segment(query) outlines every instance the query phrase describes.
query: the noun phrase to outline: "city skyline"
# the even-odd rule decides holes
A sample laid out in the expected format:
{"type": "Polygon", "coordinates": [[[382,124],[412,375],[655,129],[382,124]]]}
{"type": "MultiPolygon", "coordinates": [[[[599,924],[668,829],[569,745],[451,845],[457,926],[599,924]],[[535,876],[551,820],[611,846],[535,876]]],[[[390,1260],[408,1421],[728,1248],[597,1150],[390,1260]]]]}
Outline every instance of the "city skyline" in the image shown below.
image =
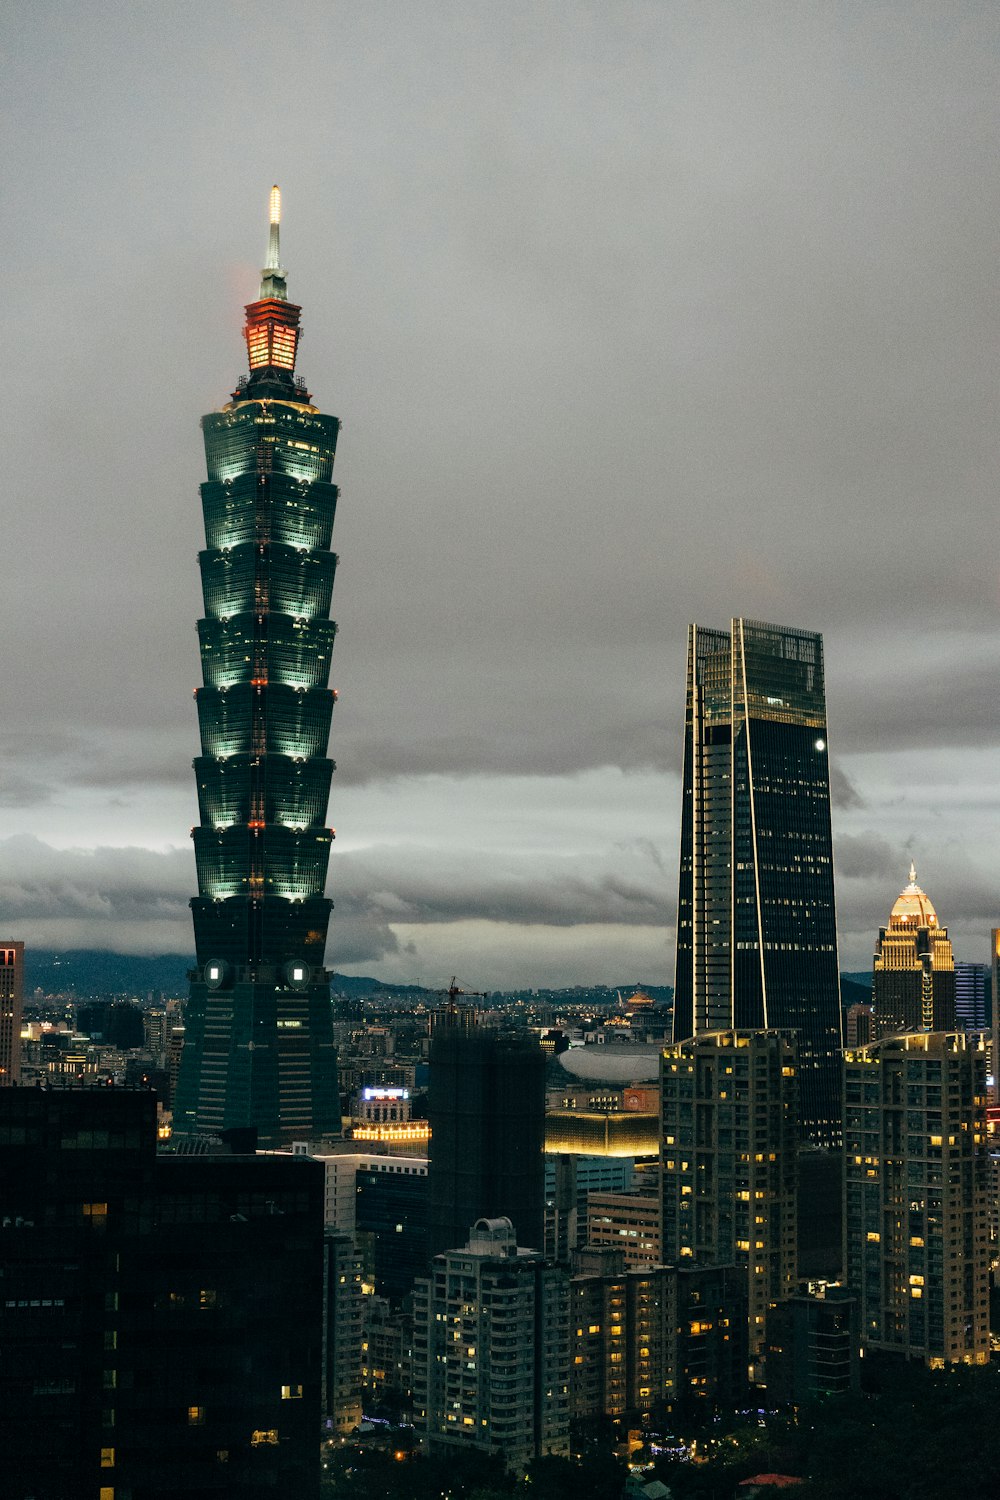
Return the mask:
{"type": "Polygon", "coordinates": [[[478,6],[325,16],[287,38],[297,87],[281,96],[293,150],[236,130],[249,79],[268,76],[268,30],[226,16],[77,16],[46,6],[22,18],[11,62],[8,126],[13,173],[12,328],[29,400],[10,423],[7,620],[10,692],[19,709],[5,731],[0,900],[10,930],[34,946],[108,947],[148,953],[190,951],[191,689],[196,681],[197,420],[225,388],[241,306],[253,297],[261,195],[274,179],[284,186],[298,297],[309,305],[308,374],[347,425],[336,685],[339,690],[330,966],[434,984],[455,970],[478,985],[673,978],[685,631],[689,619],[747,615],[823,632],[826,648],[841,967],[868,968],[879,923],[912,857],[947,917],[957,957],[985,961],[995,914],[997,579],[992,547],[997,321],[994,262],[997,15],[973,5],[951,24],[933,7],[832,6],[819,16],[767,4],[748,17],[725,7],[513,8],[504,36],[478,6]]]}

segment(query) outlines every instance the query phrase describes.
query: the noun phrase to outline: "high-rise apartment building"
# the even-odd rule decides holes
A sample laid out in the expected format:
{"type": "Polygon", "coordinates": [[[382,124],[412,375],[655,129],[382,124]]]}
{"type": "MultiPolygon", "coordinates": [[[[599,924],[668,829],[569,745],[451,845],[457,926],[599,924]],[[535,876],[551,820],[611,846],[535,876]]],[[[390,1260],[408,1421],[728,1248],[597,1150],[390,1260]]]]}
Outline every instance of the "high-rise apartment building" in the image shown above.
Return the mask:
{"type": "Polygon", "coordinates": [[[327,1232],[324,1241],[324,1337],[323,1360],[323,1415],[339,1435],[346,1436],[359,1426],[362,1419],[362,1376],[364,1303],[361,1261],[351,1235],[327,1232]]]}
{"type": "Polygon", "coordinates": [[[23,977],[24,943],[15,941],[0,942],[0,1087],[15,1085],[21,1082],[21,1033],[23,1017],[23,977]]]}
{"type": "Polygon", "coordinates": [[[428,1277],[418,1280],[414,1297],[413,1395],[416,1424],[425,1430],[430,1451],[461,1448],[500,1453],[509,1467],[522,1473],[532,1458],[548,1454],[568,1457],[570,1408],[569,1281],[567,1270],[549,1265],[538,1251],[519,1248],[510,1219],[480,1219],[469,1231],[466,1246],[435,1257],[428,1277]]]}
{"type": "Polygon", "coordinates": [[[325,823],[332,764],[326,753],[334,695],[327,685],[336,626],[328,618],[337,557],[329,550],[338,490],[331,480],[340,421],[319,411],[295,372],[301,308],[289,302],[279,255],[279,196],[272,190],[269,252],[257,301],[247,306],[245,334],[250,370],[223,409],[202,419],[209,479],[201,488],[207,547],[199,554],[205,613],[198,625],[204,681],[196,693],[202,753],[195,762],[200,821],[194,832],[199,894],[192,901],[197,959],[185,1017],[184,1049],[175,1104],[175,1129],[184,1134],[254,1125],[262,1145],[340,1133],[340,1109],[324,953],[331,902],[323,895],[332,833],[325,823]]]}
{"type": "Polygon", "coordinates": [[[655,1266],[645,1270],[629,1270],[620,1251],[590,1246],[578,1252],[570,1283],[571,1399],[573,1420],[590,1421],[604,1416],[619,1419],[634,1411],[647,1416],[665,1407],[687,1415],[701,1404],[734,1404],[745,1396],[747,1368],[746,1284],[734,1267],[655,1266]]]}
{"type": "Polygon", "coordinates": [[[721,1030],[793,1029],[798,1033],[801,1123],[818,1145],[839,1144],[841,1023],[830,811],[830,792],[822,638],[818,634],[735,618],[728,633],[692,625],[689,632],[673,1040],[721,1030]]]}
{"type": "Polygon", "coordinates": [[[860,1299],[861,1339],[869,1347],[898,1353],[933,1366],[986,1363],[989,1355],[988,1163],[986,1129],[986,1055],[982,1037],[920,1031],[895,1036],[845,1054],[845,1262],[849,1289],[860,1299]]]}
{"type": "Polygon", "coordinates": [[[429,1165],[429,1246],[431,1255],[465,1244],[469,1225],[479,1218],[510,1217],[521,1245],[541,1250],[544,1242],[544,1102],[545,1054],[530,1035],[502,1033],[466,1023],[467,1012],[462,1011],[454,1025],[442,1020],[431,1033],[428,1114],[431,1130],[429,1165]]]}
{"type": "Polygon", "coordinates": [[[796,1291],[797,1202],[796,1198],[797,1118],[797,1071],[794,1039],[783,1032],[706,1032],[665,1048],[662,1060],[662,1257],[664,1262],[710,1266],[737,1265],[746,1277],[751,1359],[763,1353],[768,1309],[796,1291]]]}
{"type": "Polygon", "coordinates": [[[892,907],[888,926],[880,929],[874,959],[873,984],[873,1019],[876,1036],[886,1036],[909,1031],[951,1031],[955,1025],[956,980],[952,948],[946,928],[940,925],[933,904],[916,881],[916,870],[911,864],[910,879],[892,907]]]}

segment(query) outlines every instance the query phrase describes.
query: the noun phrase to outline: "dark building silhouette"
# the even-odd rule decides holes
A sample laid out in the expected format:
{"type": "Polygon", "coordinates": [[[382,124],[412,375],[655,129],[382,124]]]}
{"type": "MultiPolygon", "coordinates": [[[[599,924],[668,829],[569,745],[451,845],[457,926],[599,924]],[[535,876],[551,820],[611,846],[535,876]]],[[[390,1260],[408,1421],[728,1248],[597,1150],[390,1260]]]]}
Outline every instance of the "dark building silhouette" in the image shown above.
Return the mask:
{"type": "Polygon", "coordinates": [[[873,1030],[873,1011],[870,1003],[857,1002],[849,1006],[845,1014],[844,1023],[845,1046],[850,1047],[866,1045],[874,1039],[873,1030]]]}
{"type": "Polygon", "coordinates": [[[732,1408],[745,1400],[748,1388],[749,1324],[746,1277],[741,1266],[725,1265],[698,1267],[682,1265],[677,1268],[677,1382],[673,1405],[679,1412],[691,1417],[713,1402],[724,1408],[732,1408]]]}
{"type": "Polygon", "coordinates": [[[207,548],[199,554],[205,614],[198,626],[204,683],[196,692],[202,751],[195,763],[201,823],[193,830],[199,892],[192,902],[197,962],[185,1016],[184,1049],[175,1101],[175,1132],[188,1134],[244,1125],[256,1126],[262,1146],[340,1133],[340,1114],[325,947],[331,902],[323,895],[333,831],[325,825],[332,764],[326,753],[334,696],[328,684],[336,625],[328,618],[337,557],[329,550],[338,492],[332,474],[340,422],[318,411],[295,370],[300,308],[288,302],[278,243],[278,192],[273,189],[269,254],[257,301],[247,306],[245,331],[250,370],[223,409],[202,419],[209,479],[201,488],[207,548]]]}
{"type": "Polygon", "coordinates": [[[13,1500],[47,1497],[233,1497],[241,1500],[318,1495],[323,1337],[323,1175],[321,1165],[300,1157],[155,1156],[155,1098],[145,1091],[12,1089],[0,1091],[0,1285],[0,1439],[3,1445],[3,1494],[13,1500]]]}
{"type": "Polygon", "coordinates": [[[822,1297],[801,1294],[789,1299],[773,1309],[768,1320],[767,1389],[769,1403],[802,1405],[824,1397],[849,1394],[860,1390],[860,1319],[857,1299],[841,1287],[827,1287],[822,1297]]]}
{"type": "Polygon", "coordinates": [[[357,1243],[364,1259],[366,1278],[374,1283],[376,1294],[386,1297],[396,1306],[411,1291],[416,1277],[425,1271],[428,1258],[428,1176],[383,1170],[374,1166],[357,1170],[355,1222],[357,1243]]]}
{"type": "Polygon", "coordinates": [[[76,1005],[75,1024],[78,1032],[89,1037],[99,1037],[104,1041],[108,1030],[111,1005],[109,1001],[99,1001],[95,1000],[76,1005]]]}
{"type": "Polygon", "coordinates": [[[124,1051],[141,1049],[145,1042],[145,1031],[142,1011],[139,1006],[127,1001],[122,1001],[111,1004],[108,1020],[108,1026],[105,1038],[110,1045],[124,1051]]]}
{"type": "Polygon", "coordinates": [[[794,1029],[798,1034],[801,1124],[816,1145],[839,1144],[841,1019],[831,833],[829,773],[822,638],[817,634],[736,618],[729,633],[692,625],[689,635],[673,1037],[677,1042],[704,1031],[794,1029]]]}
{"type": "Polygon", "coordinates": [[[467,1013],[462,1009],[454,1023],[438,1023],[433,1030],[430,1051],[428,1114],[431,1130],[429,1165],[429,1253],[433,1255],[465,1245],[470,1225],[480,1218],[510,1218],[521,1246],[541,1250],[544,1238],[544,1099],[545,1055],[533,1038],[518,1034],[504,1034],[466,1023],[467,1013]]]}
{"type": "Polygon", "coordinates": [[[947,929],[939,924],[933,904],[916,882],[916,869],[911,865],[909,882],[892,907],[888,926],[880,929],[874,958],[873,979],[873,1023],[876,1036],[886,1036],[909,1031],[951,1031],[955,1028],[956,980],[952,949],[947,929]]]}
{"type": "Polygon", "coordinates": [[[956,960],[954,964],[955,984],[955,1028],[965,1031],[984,1031],[990,1028],[990,969],[988,964],[956,960]]]}
{"type": "Polygon", "coordinates": [[[24,944],[20,941],[0,942],[0,1088],[19,1084],[21,1075],[21,1034],[23,1014],[23,990],[24,944]]]}

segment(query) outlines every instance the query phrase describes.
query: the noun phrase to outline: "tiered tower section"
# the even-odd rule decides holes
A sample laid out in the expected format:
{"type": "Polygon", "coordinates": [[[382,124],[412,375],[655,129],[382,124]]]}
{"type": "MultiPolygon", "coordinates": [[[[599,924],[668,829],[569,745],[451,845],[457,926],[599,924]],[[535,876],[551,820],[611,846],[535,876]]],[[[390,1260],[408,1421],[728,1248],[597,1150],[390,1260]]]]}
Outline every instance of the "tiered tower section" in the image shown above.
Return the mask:
{"type": "Polygon", "coordinates": [[[288,302],[278,246],[280,200],[277,187],[271,194],[270,246],[258,300],[245,309],[250,372],[221,411],[202,418],[209,480],[201,487],[207,548],[199,554],[205,613],[198,625],[204,685],[196,691],[202,753],[195,761],[201,824],[193,830],[199,893],[192,901],[196,947],[175,1111],[175,1128],[182,1135],[256,1126],[260,1146],[338,1133],[340,1114],[327,970],[322,966],[331,904],[324,893],[332,830],[325,825],[333,762],[326,755],[335,693],[327,686],[336,627],[328,617],[337,558],[330,548],[338,490],[331,480],[340,421],[319,411],[294,373],[301,308],[288,302]]]}

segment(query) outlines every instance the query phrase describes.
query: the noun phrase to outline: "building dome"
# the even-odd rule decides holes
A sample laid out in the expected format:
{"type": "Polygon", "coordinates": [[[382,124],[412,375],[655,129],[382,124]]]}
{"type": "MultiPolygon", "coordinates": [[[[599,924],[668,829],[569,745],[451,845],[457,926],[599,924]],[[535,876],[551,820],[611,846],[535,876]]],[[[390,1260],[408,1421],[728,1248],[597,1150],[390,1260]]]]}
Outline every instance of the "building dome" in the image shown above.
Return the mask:
{"type": "Polygon", "coordinates": [[[935,927],[939,925],[937,915],[929,898],[916,882],[915,866],[911,862],[909,883],[900,894],[893,907],[890,916],[890,925],[894,927],[904,926],[910,928],[935,927]]]}

